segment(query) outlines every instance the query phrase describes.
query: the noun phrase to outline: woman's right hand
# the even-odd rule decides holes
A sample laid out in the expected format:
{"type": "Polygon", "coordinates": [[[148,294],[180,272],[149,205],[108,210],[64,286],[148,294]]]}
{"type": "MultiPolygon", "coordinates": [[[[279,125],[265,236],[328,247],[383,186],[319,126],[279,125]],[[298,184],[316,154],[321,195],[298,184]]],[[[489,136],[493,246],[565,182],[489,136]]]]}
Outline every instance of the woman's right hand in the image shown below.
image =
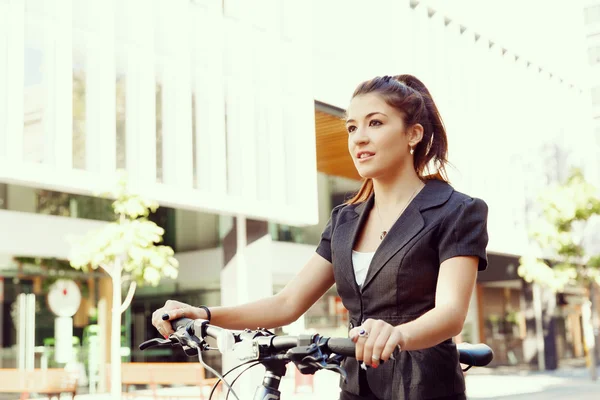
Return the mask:
{"type": "Polygon", "coordinates": [[[206,319],[207,317],[205,310],[174,300],[167,300],[165,304],[162,308],[156,310],[152,315],[152,324],[163,337],[167,338],[173,331],[170,321],[181,318],[200,319],[206,319]]]}

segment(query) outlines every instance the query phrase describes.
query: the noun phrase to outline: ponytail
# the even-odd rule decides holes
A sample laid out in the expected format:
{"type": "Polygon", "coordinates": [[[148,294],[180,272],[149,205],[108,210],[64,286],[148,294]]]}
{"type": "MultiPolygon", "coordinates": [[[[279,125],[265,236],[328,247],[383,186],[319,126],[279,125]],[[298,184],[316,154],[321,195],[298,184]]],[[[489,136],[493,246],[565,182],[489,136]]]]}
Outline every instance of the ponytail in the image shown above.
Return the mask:
{"type": "Polygon", "coordinates": [[[399,82],[403,83],[421,95],[424,107],[424,115],[418,120],[413,121],[411,125],[415,123],[420,123],[424,128],[424,135],[422,141],[415,147],[414,162],[414,168],[422,179],[436,179],[448,182],[445,166],[448,163],[447,158],[447,151],[448,145],[446,132],[444,124],[438,109],[427,87],[418,79],[412,75],[405,74],[393,77],[399,82]],[[435,172],[431,173],[429,164],[432,160],[436,168],[435,172]]]}

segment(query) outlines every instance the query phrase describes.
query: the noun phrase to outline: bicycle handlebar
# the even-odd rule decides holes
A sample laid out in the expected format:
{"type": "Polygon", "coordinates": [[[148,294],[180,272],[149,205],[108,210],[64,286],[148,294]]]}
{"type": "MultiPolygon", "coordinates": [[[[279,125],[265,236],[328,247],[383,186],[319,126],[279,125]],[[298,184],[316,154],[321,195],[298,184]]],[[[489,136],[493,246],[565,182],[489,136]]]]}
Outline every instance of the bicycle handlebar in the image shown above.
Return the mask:
{"type": "MultiPolygon", "coordinates": [[[[203,320],[194,320],[183,318],[172,321],[172,326],[176,332],[182,329],[189,329],[190,326],[194,326],[193,332],[188,332],[202,339],[206,336],[219,340],[226,335],[233,335],[233,343],[239,343],[246,339],[254,339],[263,351],[265,357],[275,355],[300,346],[306,346],[319,343],[325,353],[334,353],[346,357],[355,357],[355,344],[350,338],[321,337],[317,335],[283,336],[277,336],[265,330],[252,331],[248,330],[235,334],[231,331],[209,324],[203,320]],[[197,333],[198,328],[205,331],[197,333]]],[[[459,356],[459,362],[471,366],[486,366],[493,360],[493,351],[486,344],[476,344],[462,343],[457,345],[459,356]]]]}
{"type": "MultiPolygon", "coordinates": [[[[212,372],[237,396],[231,388],[236,380],[229,385],[224,378],[237,367],[221,376],[202,361],[201,352],[205,350],[212,350],[205,340],[208,336],[217,340],[217,349],[224,353],[232,350],[239,360],[244,362],[238,366],[252,364],[249,368],[260,363],[266,367],[265,378],[255,394],[256,399],[272,398],[280,399],[278,389],[281,377],[285,375],[286,363],[293,362],[301,374],[313,374],[319,370],[325,369],[337,372],[346,380],[347,375],[341,363],[345,357],[355,357],[355,343],[348,338],[325,337],[318,335],[278,336],[265,329],[233,331],[211,325],[205,320],[194,320],[183,318],[171,322],[174,332],[166,339],[151,339],[139,345],[141,350],[154,346],[181,346],[187,355],[198,355],[202,364],[212,372]]],[[[471,345],[467,343],[457,345],[460,363],[470,366],[486,366],[493,358],[493,351],[484,344],[471,345]]],[[[211,399],[218,382],[212,388],[211,399]]]]}
{"type": "Polygon", "coordinates": [[[244,340],[244,334],[249,337],[257,341],[259,346],[266,346],[274,353],[280,353],[293,348],[316,342],[316,337],[320,339],[321,343],[329,353],[333,353],[348,357],[355,357],[355,344],[350,338],[333,338],[306,335],[294,336],[277,336],[273,334],[269,334],[265,336],[257,336],[257,333],[266,331],[257,330],[257,331],[246,330],[236,334],[231,331],[209,324],[202,320],[194,320],[183,318],[172,321],[172,327],[176,332],[182,329],[189,329],[193,322],[193,332],[188,332],[202,339],[205,335],[218,340],[222,339],[224,335],[233,334],[235,343],[238,343],[244,340]],[[197,332],[198,328],[205,332],[197,332]]]}

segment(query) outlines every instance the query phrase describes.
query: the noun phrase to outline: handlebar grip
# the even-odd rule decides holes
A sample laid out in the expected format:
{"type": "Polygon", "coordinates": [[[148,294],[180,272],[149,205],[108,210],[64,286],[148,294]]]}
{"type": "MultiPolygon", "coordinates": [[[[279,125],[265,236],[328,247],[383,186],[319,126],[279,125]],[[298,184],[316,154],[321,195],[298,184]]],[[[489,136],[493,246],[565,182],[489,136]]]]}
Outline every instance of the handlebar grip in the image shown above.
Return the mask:
{"type": "Polygon", "coordinates": [[[192,319],[188,318],[178,318],[180,319],[173,320],[171,321],[171,325],[174,331],[177,331],[179,328],[187,326],[189,323],[193,321],[192,319]]]}
{"type": "Polygon", "coordinates": [[[284,351],[292,348],[298,346],[298,337],[294,336],[273,336],[271,344],[276,351],[284,351]]]}
{"type": "Polygon", "coordinates": [[[457,349],[459,352],[459,359],[460,363],[477,367],[481,367],[487,365],[493,360],[494,356],[493,350],[485,344],[480,343],[480,344],[461,343],[457,345],[457,349]]]}
{"type": "Polygon", "coordinates": [[[356,352],[355,347],[355,343],[351,339],[347,338],[330,338],[327,342],[328,347],[331,352],[341,355],[349,357],[354,357],[356,352]]]}

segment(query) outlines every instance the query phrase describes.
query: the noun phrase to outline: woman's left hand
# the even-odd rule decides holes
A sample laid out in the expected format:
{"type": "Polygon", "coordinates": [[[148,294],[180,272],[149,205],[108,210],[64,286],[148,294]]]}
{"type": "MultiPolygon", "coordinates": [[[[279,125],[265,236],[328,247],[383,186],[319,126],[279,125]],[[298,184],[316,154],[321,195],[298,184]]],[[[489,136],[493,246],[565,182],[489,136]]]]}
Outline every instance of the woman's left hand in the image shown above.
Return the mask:
{"type": "Polygon", "coordinates": [[[403,336],[398,326],[394,326],[382,320],[367,319],[362,325],[354,328],[349,332],[349,336],[356,344],[356,358],[359,362],[363,361],[374,368],[377,368],[381,360],[385,361],[389,360],[398,345],[403,345],[403,336]]]}

